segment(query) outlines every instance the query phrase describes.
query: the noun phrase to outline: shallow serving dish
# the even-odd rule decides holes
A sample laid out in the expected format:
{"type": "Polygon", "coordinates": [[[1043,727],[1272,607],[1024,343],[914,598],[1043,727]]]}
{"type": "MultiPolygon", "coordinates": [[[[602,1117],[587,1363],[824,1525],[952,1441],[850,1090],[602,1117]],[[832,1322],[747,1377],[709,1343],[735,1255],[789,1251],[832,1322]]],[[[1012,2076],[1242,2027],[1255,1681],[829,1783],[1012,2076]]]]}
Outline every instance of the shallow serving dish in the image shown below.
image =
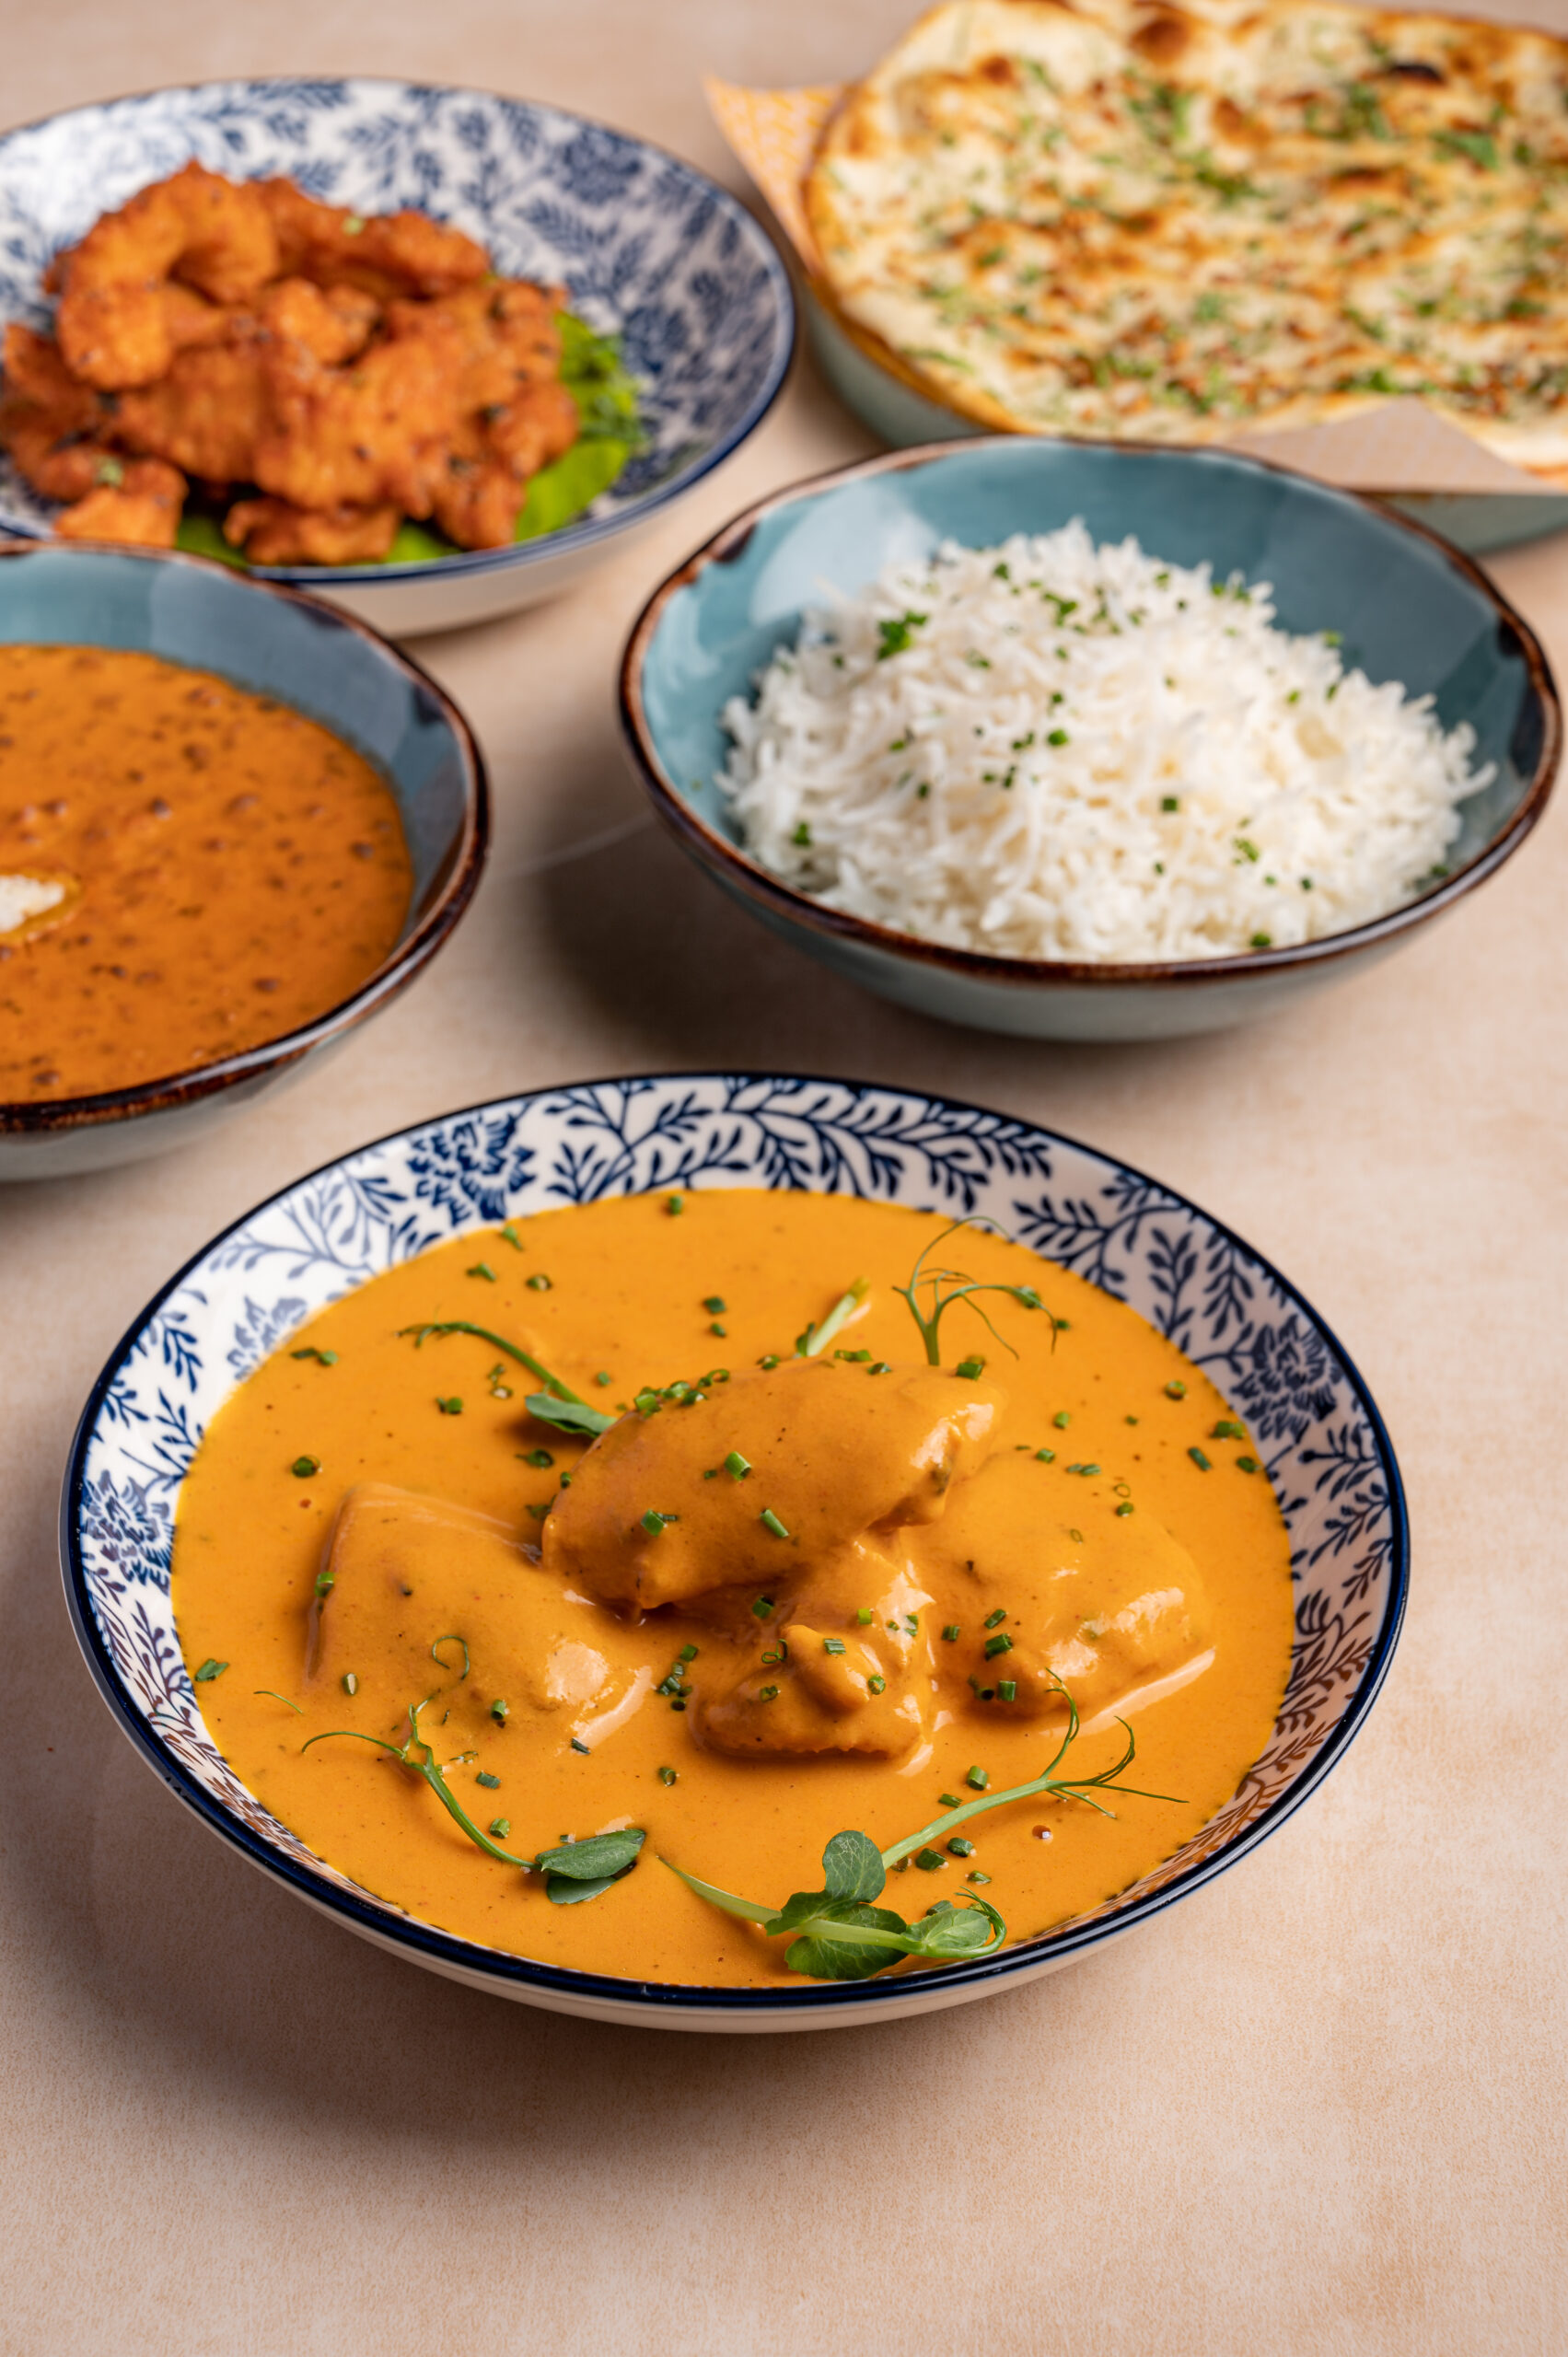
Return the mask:
{"type": "Polygon", "coordinates": [[[1103,1040],[1160,1038],[1212,1029],[1270,1012],[1376,961],[1492,874],[1523,840],[1545,807],[1561,753],[1561,714],[1552,678],[1535,635],[1468,557],[1373,502],[1233,453],[1021,437],[983,437],[862,461],[787,490],[743,513],[666,579],[642,612],[622,657],[621,715],[628,746],[658,813],[690,853],[764,923],[847,977],[919,1011],[978,1028],[1038,1037],[1103,1040]],[[892,561],[919,561],[947,539],[976,548],[1058,528],[1079,516],[1098,542],[1135,536],[1149,556],[1272,584],[1281,629],[1341,632],[1345,667],[1434,697],[1444,727],[1469,720],[1479,737],[1475,761],[1498,764],[1495,782],[1468,801],[1446,880],[1373,923],[1305,945],[1175,963],[1098,964],[1006,958],[942,946],[827,907],[775,878],[741,851],[714,778],[728,747],[720,716],[830,586],[855,591],[892,561]]]}
{"type": "Polygon", "coordinates": [[[1294,1288],[1232,1233],[1179,1196],[1105,1155],[999,1112],[892,1088],[778,1075],[703,1074],[610,1080],[481,1105],[384,1140],[303,1178],[219,1236],[154,1298],[113,1353],[82,1413],[62,1494],[61,1551],[67,1597],[83,1653],[107,1703],[139,1754],[210,1829],[286,1887],[377,1945],[473,1987],[544,2007],[620,2024],[731,2031],[836,2026],[919,2014],[1038,1979],[1154,1917],[1249,1852],[1321,1782],[1365,1719],[1388,1666],[1406,1599],[1409,1538],[1399,1472],[1378,1411],[1336,1341],[1294,1288]],[[459,1939],[371,1896],[313,1854],[240,1783],[208,1737],[181,1655],[170,1606],[170,1539],[182,1481],[209,1419],[262,1357],[325,1304],[432,1243],[535,1210],[670,1187],[801,1188],[993,1216],[1028,1245],[1133,1306],[1214,1376],[1254,1435],[1288,1522],[1297,1590],[1290,1679],[1271,1742],[1233,1800],[1175,1855],[1112,1902],[990,1960],[857,1983],[757,1990],[643,1983],[557,1968],[459,1939]]]}
{"type": "Polygon", "coordinates": [[[296,590],[248,578],[219,563],[180,554],[36,541],[0,547],[0,642],[132,648],[206,671],[293,706],[342,737],[382,771],[396,798],[413,866],[412,901],[395,947],[350,997],[306,1027],[217,1062],[117,1091],[46,1102],[0,1102],[0,1181],[72,1175],[160,1153],[229,1115],[331,1048],[401,993],[444,944],[475,892],[489,842],[488,788],[482,757],[462,714],[422,668],[362,623],[296,590]]]}
{"type": "MultiPolygon", "coordinates": [[[[411,564],[261,568],[266,577],[312,588],[394,634],[424,633],[504,614],[559,593],[726,458],[760,424],[782,385],[795,344],[795,308],[787,274],[769,237],[735,198],[694,168],[647,143],[553,108],[489,93],[357,76],[353,78],[225,82],[170,88],[77,109],[0,137],[0,319],[42,325],[50,309],[41,282],[51,257],[139,189],[194,159],[232,178],[291,176],[317,198],[377,214],[412,205],[451,222],[487,246],[504,273],[568,284],[574,308],[601,332],[620,334],[626,364],[639,382],[647,445],[580,519],[536,540],[411,564]]],[[[33,536],[48,530],[51,507],[22,483],[0,454],[0,528],[33,536]]]]}

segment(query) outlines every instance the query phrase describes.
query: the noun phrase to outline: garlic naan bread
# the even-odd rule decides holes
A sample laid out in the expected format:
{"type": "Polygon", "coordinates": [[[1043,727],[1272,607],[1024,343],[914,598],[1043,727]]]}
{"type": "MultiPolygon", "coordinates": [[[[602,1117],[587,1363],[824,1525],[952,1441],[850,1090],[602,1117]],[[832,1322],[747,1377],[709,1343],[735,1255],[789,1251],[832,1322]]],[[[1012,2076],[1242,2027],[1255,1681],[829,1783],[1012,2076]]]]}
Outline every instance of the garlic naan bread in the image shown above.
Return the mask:
{"type": "Polygon", "coordinates": [[[1568,44],[1538,32],[1430,15],[1384,13],[1323,0],[949,0],[924,16],[829,123],[806,192],[830,294],[842,315],[948,404],[993,427],[1193,442],[1330,420],[1402,394],[1417,394],[1505,459],[1541,470],[1568,468],[1568,44]]]}

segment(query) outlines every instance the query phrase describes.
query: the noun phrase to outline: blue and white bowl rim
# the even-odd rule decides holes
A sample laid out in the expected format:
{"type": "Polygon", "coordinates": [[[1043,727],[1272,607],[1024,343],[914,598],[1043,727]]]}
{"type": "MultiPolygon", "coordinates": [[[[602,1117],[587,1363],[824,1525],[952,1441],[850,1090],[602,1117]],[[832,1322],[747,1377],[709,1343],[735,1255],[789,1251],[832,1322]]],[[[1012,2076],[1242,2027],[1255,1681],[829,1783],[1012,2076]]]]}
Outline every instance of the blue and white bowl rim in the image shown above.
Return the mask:
{"type": "MultiPolygon", "coordinates": [[[[837,1075],[697,1071],[610,1076],[483,1101],[400,1129],[320,1165],[232,1221],[178,1270],[125,1329],[89,1394],[71,1446],[61,1497],[60,1557],[68,1608],[87,1665],[112,1713],[143,1759],[209,1828],[300,1895],[382,1943],[408,1948],[438,1968],[597,2008],[612,2005],[690,2016],[694,2009],[736,2016],[835,2011],[958,1989],[973,1995],[1074,1956],[1148,1920],[1238,1861],[1291,1816],[1327,1776],[1364,1724],[1390,1666],[1409,1598],[1410,1528],[1403,1483],[1385,1422],[1359,1370],[1298,1289],[1225,1223],[1138,1168],[1064,1133],[966,1100],[837,1075]],[[1144,1897],[1118,1897],[1056,1931],[1010,1945],[990,1960],[848,1984],[805,1982],[797,1989],[644,1982],[568,1969],[460,1939],[297,1864],[220,1804],[161,1742],[117,1668],[93,1606],[91,1572],[83,1550],[82,1512],[89,1457],[103,1436],[106,1403],[149,1326],[194,1274],[250,1225],[334,1173],[491,1117],[519,1118],[531,1109],[599,1114],[615,1093],[630,1104],[648,1091],[691,1091],[707,1086],[729,1092],[716,1116],[731,1120],[737,1098],[756,1089],[843,1091],[854,1109],[880,1098],[917,1111],[938,1127],[945,1118],[975,1145],[993,1125],[1005,1153],[1028,1141],[1099,1165],[1112,1183],[1147,1191],[1144,1211],[1184,1215],[1270,1287],[1280,1304],[1307,1321],[1372,1446],[1368,1461],[1384,1482],[1380,1553],[1387,1571],[1378,1627],[1341,1709],[1306,1763],[1239,1832],[1144,1897]]],[[[382,1267],[506,1214],[491,1206],[387,1256],[382,1267]]],[[[639,1185],[605,1184],[598,1196],[700,1187],[701,1172],[683,1174],[679,1164],[639,1185]]],[[[726,1184],[769,1184],[762,1172],[727,1167],[726,1184]]],[[[855,1184],[809,1191],[865,1192],[855,1184]]],[[[1301,1655],[1301,1598],[1294,1661],[1301,1655]]],[[[516,1211],[561,1206],[549,1199],[516,1211]]]]}
{"type": "MultiPolygon", "coordinates": [[[[530,564],[612,538],[679,497],[724,462],[752,433],[770,411],[786,380],[798,342],[798,309],[789,273],[770,229],[735,194],[701,168],[653,140],[549,101],[520,99],[459,85],[372,75],[345,74],[311,76],[240,76],[155,86],[40,116],[0,132],[0,171],[8,145],[68,116],[87,117],[157,99],[228,89],[258,94],[295,87],[303,78],[318,84],[458,98],[471,97],[566,121],[642,151],[706,190],[751,247],[768,280],[779,323],[772,359],[743,412],[701,455],[665,482],[609,514],[589,513],[537,539],[508,546],[383,565],[249,566],[251,577],[314,587],[457,578],[530,564]]],[[[0,528],[24,538],[49,539],[48,528],[22,514],[0,511],[0,528]]]]}

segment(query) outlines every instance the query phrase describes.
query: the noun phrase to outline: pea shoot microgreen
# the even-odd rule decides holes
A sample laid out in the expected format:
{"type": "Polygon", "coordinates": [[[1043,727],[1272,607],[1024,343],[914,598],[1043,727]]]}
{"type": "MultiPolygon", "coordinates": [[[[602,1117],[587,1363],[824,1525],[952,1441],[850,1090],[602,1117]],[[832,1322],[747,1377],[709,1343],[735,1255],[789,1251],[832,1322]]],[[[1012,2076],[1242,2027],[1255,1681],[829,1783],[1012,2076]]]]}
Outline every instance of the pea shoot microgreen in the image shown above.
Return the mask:
{"type": "MultiPolygon", "coordinates": [[[[992,1794],[982,1771],[970,1770],[968,1781],[978,1794],[881,1852],[863,1831],[844,1830],[832,1837],[823,1853],[824,1884],[820,1891],[793,1894],[778,1910],[749,1901],[703,1881],[661,1855],[661,1861],[704,1900],[724,1911],[759,1925],[767,1937],[794,1936],[783,1960],[788,1969],[822,1980],[866,1980],[906,1956],[938,1964],[977,1960],[996,1951],[1008,1934],[998,1910],[970,1889],[963,1908],[943,1899],[912,1922],[874,1903],[883,1895],[888,1873],[919,1852],[941,1862],[933,1845],[946,1840],[968,1820],[998,1806],[1047,1794],[1085,1803],[1109,1817],[1115,1814],[1093,1794],[1109,1792],[1170,1802],[1174,1796],[1147,1793],[1118,1781],[1136,1755],[1132,1730],[1119,1719],[1127,1741],[1120,1759],[1092,1777],[1059,1776],[1056,1772],[1079,1732],[1079,1716],[1069,1690],[1056,1680],[1068,1709],[1068,1725],[1048,1767],[1038,1779],[992,1794]]],[[[973,1854],[968,1843],[953,1848],[957,1856],[973,1854]]]]}
{"type": "MultiPolygon", "coordinates": [[[[598,1897],[633,1868],[646,1838],[644,1829],[633,1828],[552,1846],[530,1857],[509,1852],[474,1822],[447,1782],[447,1771],[471,1761],[473,1753],[463,1752],[444,1762],[437,1761],[432,1744],[420,1729],[420,1715],[434,1698],[429,1695],[408,1710],[410,1735],[401,1746],[351,1729],[327,1730],[308,1739],[301,1747],[302,1753],[323,1740],[345,1738],[371,1744],[411,1770],[425,1782],[461,1830],[478,1848],[500,1863],[543,1875],[546,1897],[555,1905],[576,1905],[598,1897]]],[[[431,1650],[447,1642],[463,1643],[462,1639],[438,1638],[431,1650]]],[[[468,1676],[468,1649],[465,1644],[463,1676],[468,1676]]],[[[494,1825],[509,1827],[509,1820],[497,1819],[494,1825]]]]}
{"type": "MultiPolygon", "coordinates": [[[[920,1332],[930,1365],[940,1366],[939,1327],[945,1312],[958,1301],[969,1300],[994,1337],[1016,1357],[1017,1353],[998,1331],[976,1297],[984,1293],[1006,1295],[1028,1311],[1046,1306],[1033,1287],[972,1280],[964,1271],[943,1267],[928,1271],[923,1267],[928,1256],[958,1230],[971,1225],[1003,1236],[1005,1232],[982,1215],[973,1215],[954,1222],[920,1252],[907,1284],[895,1289],[907,1305],[920,1332]],[[928,1285],[931,1291],[930,1315],[923,1314],[919,1294],[928,1285]]],[[[1058,1321],[1047,1311],[1051,1328],[1051,1342],[1053,1350],[1058,1321]]]]}
{"type": "Polygon", "coordinates": [[[528,1397],[525,1403],[531,1416],[557,1429],[595,1437],[618,1420],[586,1402],[536,1357],[500,1335],[465,1319],[424,1323],[399,1330],[401,1335],[413,1337],[416,1350],[431,1336],[442,1337],[459,1332],[479,1338],[500,1349],[532,1374],[546,1387],[543,1392],[528,1397]]]}

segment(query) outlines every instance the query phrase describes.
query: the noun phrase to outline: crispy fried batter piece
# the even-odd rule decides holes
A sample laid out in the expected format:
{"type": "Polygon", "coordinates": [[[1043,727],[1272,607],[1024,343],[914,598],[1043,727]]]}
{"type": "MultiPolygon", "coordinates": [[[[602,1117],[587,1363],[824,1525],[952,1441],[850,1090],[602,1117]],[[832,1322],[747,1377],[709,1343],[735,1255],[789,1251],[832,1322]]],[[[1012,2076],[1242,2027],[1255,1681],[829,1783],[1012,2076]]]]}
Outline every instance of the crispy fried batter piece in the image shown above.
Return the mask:
{"type": "Polygon", "coordinates": [[[350,288],[323,289],[296,277],[279,281],[263,290],[254,312],[230,313],[231,340],[214,349],[180,353],[157,386],[127,390],[119,397],[114,434],[127,451],[162,458],[214,485],[255,480],[256,448],[273,427],[272,384],[276,347],[295,348],[316,362],[332,365],[360,353],[380,315],[374,298],[350,288]]]}
{"type": "Polygon", "coordinates": [[[429,517],[457,420],[461,356],[453,337],[434,335],[373,346],[349,369],[324,368],[302,344],[278,343],[268,349],[268,369],[275,424],[257,446],[253,472],[260,488],[297,507],[372,506],[390,500],[412,518],[429,517]]]}
{"type": "Polygon", "coordinates": [[[526,388],[508,405],[499,428],[482,423],[477,433],[457,435],[434,498],[434,513],[442,530],[461,548],[508,546],[514,539],[530,476],[571,447],[579,434],[579,414],[567,388],[556,383],[526,388]]]}
{"type": "Polygon", "coordinates": [[[486,275],[491,262],[483,249],[460,232],[415,210],[372,218],[319,203],[285,179],[257,183],[267,204],[281,250],[280,271],[323,284],[354,286],[384,301],[399,296],[437,296],[486,275]]]}
{"type": "Polygon", "coordinates": [[[223,525],[225,538],[259,565],[375,562],[388,555],[401,523],[400,510],[394,503],[364,508],[346,505],[325,510],[302,509],[277,499],[265,498],[235,504],[223,525]]]}
{"type": "Polygon", "coordinates": [[[73,375],[104,390],[150,384],[165,374],[179,349],[220,338],[227,331],[219,308],[242,303],[279,273],[278,241],[268,205],[254,183],[232,183],[193,163],[170,179],[142,191],[118,212],[105,215],[56,267],[62,292],[56,325],[61,347],[73,375]]]}
{"type": "Polygon", "coordinates": [[[166,460],[213,484],[252,480],[256,446],[271,424],[271,401],[263,346],[250,341],[180,354],[159,384],[122,394],[114,424],[115,437],[128,452],[166,460]]]}
{"type": "Polygon", "coordinates": [[[365,347],[380,319],[380,307],[375,296],[349,285],[321,287],[307,278],[296,276],[282,279],[266,289],[258,310],[261,332],[284,342],[300,344],[317,360],[326,366],[338,366],[356,356],[365,347]]]}
{"type": "Polygon", "coordinates": [[[0,405],[0,442],[9,449],[23,478],[45,496],[68,501],[83,497],[100,482],[99,466],[110,454],[102,432],[109,421],[108,406],[99,395],[71,378],[54,341],[16,322],[6,329],[4,350],[6,392],[0,405]]]}
{"type": "Polygon", "coordinates": [[[177,469],[155,459],[124,461],[118,482],[101,483],[60,516],[55,525],[55,535],[61,539],[100,540],[159,548],[173,547],[187,486],[177,469]]]}
{"type": "Polygon", "coordinates": [[[531,475],[571,447],[580,431],[577,406],[557,375],[562,347],[554,316],[565,302],[564,289],[497,280],[425,304],[394,303],[388,308],[387,331],[398,343],[442,337],[446,349],[461,352],[457,421],[434,500],[436,517],[447,536],[465,548],[509,545],[531,475]]]}

